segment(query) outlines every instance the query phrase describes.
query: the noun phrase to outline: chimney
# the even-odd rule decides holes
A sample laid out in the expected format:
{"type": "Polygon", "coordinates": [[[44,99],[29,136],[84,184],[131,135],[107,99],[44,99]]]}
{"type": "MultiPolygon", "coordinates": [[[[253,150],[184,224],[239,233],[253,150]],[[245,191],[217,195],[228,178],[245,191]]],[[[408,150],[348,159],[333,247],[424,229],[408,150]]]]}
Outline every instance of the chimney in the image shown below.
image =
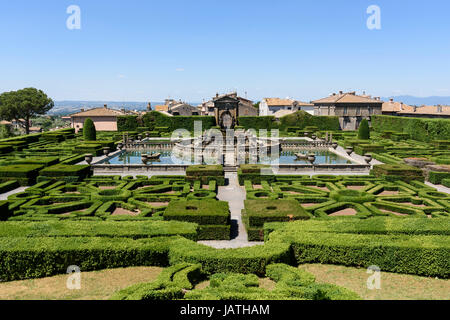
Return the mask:
{"type": "Polygon", "coordinates": [[[151,111],[152,107],[151,109],[151,103],[149,102],[147,106],[147,111],[151,111]]]}
{"type": "Polygon", "coordinates": [[[442,105],[437,105],[437,111],[438,113],[442,113],[442,105]]]}
{"type": "Polygon", "coordinates": [[[391,104],[394,100],[393,98],[390,98],[390,99],[391,104]]]}
{"type": "Polygon", "coordinates": [[[418,111],[417,110],[417,106],[415,104],[413,107],[414,112],[418,111]]]}
{"type": "Polygon", "coordinates": [[[106,109],[107,108],[107,104],[104,104],[104,108],[106,109]]]}
{"type": "Polygon", "coordinates": [[[83,108],[82,107],[81,112],[84,112],[86,110],[83,108]]]}
{"type": "Polygon", "coordinates": [[[342,95],[343,93],[343,91],[339,91],[339,94],[342,95]]]}
{"type": "Polygon", "coordinates": [[[403,111],[404,110],[403,106],[403,102],[400,102],[400,111],[403,111]]]}

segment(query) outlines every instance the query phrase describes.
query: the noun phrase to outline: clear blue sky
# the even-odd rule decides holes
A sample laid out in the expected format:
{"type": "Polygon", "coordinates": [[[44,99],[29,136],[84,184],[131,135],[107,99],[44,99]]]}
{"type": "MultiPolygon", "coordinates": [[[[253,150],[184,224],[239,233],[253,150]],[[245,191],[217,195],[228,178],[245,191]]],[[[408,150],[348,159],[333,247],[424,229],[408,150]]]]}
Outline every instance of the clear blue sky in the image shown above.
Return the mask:
{"type": "Polygon", "coordinates": [[[311,100],[341,90],[365,90],[370,94],[381,96],[409,94],[419,96],[450,95],[450,0],[415,1],[411,0],[293,0],[289,1],[241,0],[179,0],[124,0],[38,0],[0,0],[0,92],[31,86],[43,89],[55,100],[159,101],[168,97],[198,102],[220,92],[236,89],[242,96],[246,90],[251,99],[275,96],[311,100]],[[81,30],[66,29],[67,7],[74,4],[81,8],[81,30]],[[369,30],[366,26],[368,6],[374,4],[381,8],[381,30],[369,30]]]}

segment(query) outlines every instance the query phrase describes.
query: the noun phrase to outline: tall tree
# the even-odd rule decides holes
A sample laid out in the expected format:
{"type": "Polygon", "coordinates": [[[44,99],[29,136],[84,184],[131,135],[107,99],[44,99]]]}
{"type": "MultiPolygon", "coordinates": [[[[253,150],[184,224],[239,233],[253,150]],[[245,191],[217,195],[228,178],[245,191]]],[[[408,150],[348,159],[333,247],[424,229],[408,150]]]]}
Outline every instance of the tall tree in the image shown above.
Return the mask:
{"type": "Polygon", "coordinates": [[[96,129],[93,121],[89,118],[87,118],[84,123],[83,128],[83,133],[85,142],[86,141],[96,141],[96,129]]]}
{"type": "Polygon", "coordinates": [[[358,132],[358,138],[363,140],[367,140],[370,139],[370,130],[368,122],[366,119],[363,119],[360,124],[360,126],[358,132]]]}
{"type": "Polygon", "coordinates": [[[43,91],[33,88],[27,88],[16,91],[6,92],[0,95],[0,117],[8,121],[15,120],[23,126],[28,135],[30,131],[30,119],[36,116],[45,114],[53,108],[54,104],[53,100],[46,95],[43,91]]]}

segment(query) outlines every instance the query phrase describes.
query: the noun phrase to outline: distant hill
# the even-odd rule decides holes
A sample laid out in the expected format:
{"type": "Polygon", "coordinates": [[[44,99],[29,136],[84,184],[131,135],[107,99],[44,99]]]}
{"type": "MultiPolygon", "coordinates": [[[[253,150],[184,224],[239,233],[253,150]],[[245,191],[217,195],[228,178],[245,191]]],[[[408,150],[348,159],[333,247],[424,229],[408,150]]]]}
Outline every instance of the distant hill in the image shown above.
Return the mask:
{"type": "Polygon", "coordinates": [[[409,105],[415,105],[419,106],[424,105],[450,105],[450,96],[439,96],[423,97],[419,97],[411,96],[405,95],[407,96],[396,96],[381,98],[383,101],[387,101],[391,98],[398,102],[402,102],[409,105]]]}
{"type": "MultiPolygon", "coordinates": [[[[82,108],[87,109],[102,107],[107,103],[108,108],[116,109],[137,110],[139,111],[146,110],[148,102],[128,102],[106,101],[54,101],[54,108],[47,114],[54,115],[66,115],[74,113],[79,112],[82,108]]],[[[165,102],[151,102],[152,108],[156,105],[161,105],[165,102]]],[[[199,103],[189,103],[195,106],[199,103]]]]}

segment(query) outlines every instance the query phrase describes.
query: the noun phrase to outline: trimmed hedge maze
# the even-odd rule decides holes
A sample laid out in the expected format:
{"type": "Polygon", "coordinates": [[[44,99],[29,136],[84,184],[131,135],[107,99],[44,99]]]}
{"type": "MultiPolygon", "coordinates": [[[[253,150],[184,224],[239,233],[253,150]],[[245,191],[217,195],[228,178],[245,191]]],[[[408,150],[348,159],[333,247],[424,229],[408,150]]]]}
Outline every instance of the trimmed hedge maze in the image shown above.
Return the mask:
{"type": "Polygon", "coordinates": [[[447,186],[443,180],[450,179],[450,141],[448,137],[450,130],[450,120],[444,119],[419,119],[399,117],[375,116],[372,120],[373,127],[369,139],[358,139],[357,132],[345,131],[322,131],[314,130],[313,133],[322,138],[332,135],[333,141],[344,148],[353,147],[356,154],[362,155],[369,154],[375,159],[385,164],[382,168],[375,169],[376,174],[386,175],[386,172],[392,172],[392,181],[399,179],[404,181],[413,180],[426,180],[434,184],[447,186]],[[410,174],[400,174],[395,177],[395,171],[399,172],[405,170],[410,174]],[[411,165],[408,167],[404,164],[411,165]]]}
{"type": "Polygon", "coordinates": [[[226,203],[213,199],[208,195],[217,192],[217,183],[212,179],[207,186],[198,181],[191,184],[182,176],[122,178],[116,176],[87,178],[84,182],[44,181],[0,203],[3,220],[9,220],[0,223],[0,278],[8,281],[43,277],[64,273],[69,265],[77,265],[85,271],[132,266],[157,266],[168,267],[156,282],[139,284],[116,293],[114,299],[359,299],[353,292],[331,285],[315,283],[314,277],[294,267],[303,263],[322,263],[361,267],[378,266],[384,271],[445,278],[449,278],[450,264],[449,220],[450,200],[448,194],[442,194],[418,181],[393,183],[374,176],[323,176],[272,176],[269,182],[257,178],[253,181],[245,180],[243,185],[252,199],[246,200],[243,215],[251,240],[266,240],[263,245],[245,248],[219,250],[197,243],[201,239],[229,239],[230,214],[226,203]],[[274,290],[269,291],[259,287],[258,277],[266,277],[275,282],[274,290]],[[196,283],[209,279],[210,285],[203,289],[194,289],[196,283]],[[204,200],[188,198],[197,192],[206,192],[204,200]]]}
{"type": "Polygon", "coordinates": [[[195,223],[199,225],[199,239],[204,240],[213,239],[230,240],[230,214],[227,202],[206,199],[204,200],[189,200],[171,201],[164,214],[164,219],[171,221],[185,221],[195,223]]]}
{"type": "MultiPolygon", "coordinates": [[[[186,176],[123,177],[119,176],[91,176],[89,166],[76,165],[84,160],[84,153],[101,154],[106,147],[114,150],[122,135],[98,132],[97,141],[87,142],[70,130],[62,130],[53,133],[27,136],[0,141],[0,193],[10,192],[21,186],[32,186],[23,191],[12,195],[0,203],[0,279],[9,281],[45,277],[65,273],[69,265],[77,265],[84,271],[133,266],[160,266],[166,268],[157,281],[136,285],[116,293],[112,299],[331,299],[359,299],[354,293],[340,287],[316,283],[312,275],[295,267],[303,263],[325,263],[367,268],[375,264],[385,271],[448,279],[450,267],[450,194],[440,192],[424,183],[425,179],[433,183],[450,186],[450,176],[445,172],[431,170],[424,175],[422,170],[403,164],[403,159],[415,153],[437,163],[445,163],[448,156],[448,145],[445,141],[429,142],[411,141],[406,135],[393,132],[371,133],[371,140],[358,140],[354,133],[341,132],[332,136],[341,144],[354,146],[357,152],[372,152],[375,158],[385,159],[386,165],[375,167],[370,176],[301,176],[275,176],[267,166],[242,165],[237,177],[248,195],[242,215],[250,241],[265,241],[259,245],[244,248],[220,250],[200,244],[198,240],[229,240],[231,219],[228,203],[216,200],[218,188],[226,183],[222,166],[190,166],[186,176]],[[260,277],[274,281],[274,289],[269,291],[259,285],[260,277]],[[195,289],[195,285],[208,279],[210,285],[203,289],[195,289]]],[[[317,132],[318,128],[304,128],[310,132],[317,132]]]]}
{"type": "Polygon", "coordinates": [[[312,220],[287,223],[269,223],[265,225],[266,241],[265,245],[246,248],[219,250],[199,244],[180,236],[170,237],[139,237],[131,224],[123,231],[122,236],[112,237],[110,232],[103,232],[86,231],[78,233],[79,237],[64,237],[64,231],[52,230],[48,235],[45,230],[45,225],[16,226],[6,227],[1,230],[0,245],[0,275],[3,279],[12,280],[43,277],[65,272],[68,265],[78,265],[85,271],[128,266],[162,266],[177,265],[183,263],[200,264],[202,272],[210,276],[216,273],[233,273],[254,274],[263,278],[271,264],[278,263],[294,265],[307,262],[340,264],[350,266],[368,267],[374,264],[379,266],[383,271],[404,273],[445,278],[449,277],[450,246],[448,234],[450,220],[416,219],[394,219],[385,217],[367,219],[341,220],[312,220]],[[22,237],[34,232],[42,232],[34,237],[22,237]]]}
{"type": "Polygon", "coordinates": [[[394,180],[393,176],[403,175],[407,177],[411,177],[408,171],[399,171],[395,168],[393,174],[364,176],[289,176],[259,175],[241,171],[239,179],[247,191],[247,199],[243,213],[243,217],[249,236],[249,241],[260,241],[264,239],[263,227],[266,223],[287,221],[317,219],[324,220],[344,220],[365,219],[377,217],[387,217],[395,219],[408,218],[435,219],[448,219],[450,212],[449,200],[450,194],[439,192],[435,189],[426,185],[422,181],[408,179],[394,180]]]}
{"type": "MultiPolygon", "coordinates": [[[[188,182],[185,176],[171,176],[139,177],[135,179],[131,177],[106,176],[102,177],[85,178],[83,182],[67,183],[63,180],[44,180],[22,192],[11,195],[1,206],[9,209],[2,211],[2,220],[35,222],[40,221],[88,221],[92,223],[104,221],[137,221],[136,225],[150,221],[158,222],[167,221],[167,224],[177,226],[176,221],[196,224],[196,236],[187,238],[199,240],[230,240],[230,213],[227,202],[216,201],[217,184],[216,180],[210,180],[207,185],[201,185],[200,181],[188,182]]],[[[7,190],[17,187],[17,183],[8,182],[3,188],[7,190]]],[[[80,170],[84,170],[84,166],[78,166],[80,170]]],[[[166,235],[182,234],[175,232],[166,235]]]]}
{"type": "Polygon", "coordinates": [[[103,132],[98,134],[98,141],[85,141],[81,135],[76,135],[74,129],[69,128],[50,132],[29,135],[0,140],[0,185],[6,182],[15,181],[21,186],[31,186],[39,182],[50,180],[70,182],[80,182],[91,175],[89,166],[84,166],[76,165],[84,160],[86,152],[96,156],[102,155],[105,148],[109,148],[109,152],[115,152],[119,137],[115,137],[114,134],[103,132]]]}
{"type": "Polygon", "coordinates": [[[175,299],[198,300],[359,300],[360,298],[356,293],[344,288],[329,284],[316,284],[314,275],[285,264],[272,264],[267,266],[265,277],[275,282],[275,287],[272,291],[260,287],[260,279],[255,274],[225,273],[215,273],[209,277],[209,286],[203,289],[195,289],[195,285],[208,278],[206,274],[202,272],[202,266],[198,264],[180,263],[164,270],[160,275],[157,280],[153,282],[134,285],[115,293],[109,300],[168,300],[175,299]]]}
{"type": "Polygon", "coordinates": [[[263,228],[265,223],[274,221],[287,222],[297,220],[304,220],[310,218],[310,214],[306,212],[300,204],[300,203],[294,200],[268,200],[263,199],[259,200],[245,200],[245,208],[242,212],[242,217],[248,233],[249,240],[262,240],[264,236],[264,232],[263,228]]]}

